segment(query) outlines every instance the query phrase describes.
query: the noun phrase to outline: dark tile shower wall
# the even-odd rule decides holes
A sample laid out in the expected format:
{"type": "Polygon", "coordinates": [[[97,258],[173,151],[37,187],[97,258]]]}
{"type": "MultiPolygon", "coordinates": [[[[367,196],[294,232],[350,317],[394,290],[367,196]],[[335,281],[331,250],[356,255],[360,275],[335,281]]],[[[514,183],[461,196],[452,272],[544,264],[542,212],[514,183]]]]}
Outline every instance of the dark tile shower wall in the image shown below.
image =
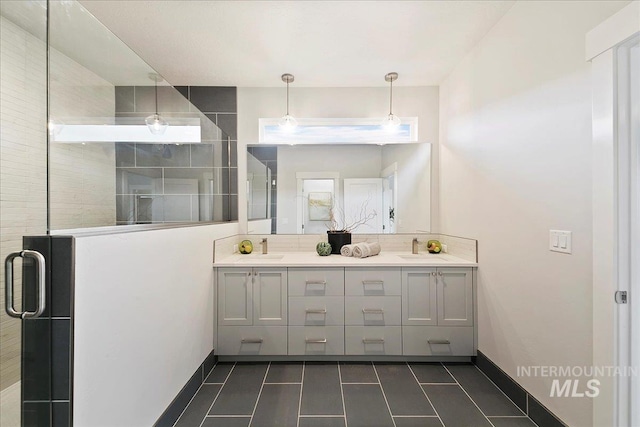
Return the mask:
{"type": "MultiPolygon", "coordinates": [[[[203,142],[198,144],[116,144],[116,199],[118,224],[173,222],[233,221],[238,219],[237,151],[237,91],[235,87],[182,86],[174,88],[158,87],[158,110],[165,117],[183,117],[189,115],[192,103],[222,132],[203,132],[203,142]]],[[[117,117],[146,117],[155,111],[154,86],[117,86],[115,92],[117,117]]],[[[207,128],[206,123],[202,123],[203,129],[207,128]]]]}
{"type": "MultiPolygon", "coordinates": [[[[23,248],[37,250],[45,257],[46,275],[46,308],[41,317],[23,320],[22,337],[22,427],[69,427],[72,423],[72,394],[73,374],[71,370],[73,354],[73,321],[74,241],[73,237],[61,236],[31,236],[23,238],[23,248]]],[[[36,277],[34,262],[26,259],[23,264],[23,305],[26,310],[33,311],[36,305],[36,277]]]]}

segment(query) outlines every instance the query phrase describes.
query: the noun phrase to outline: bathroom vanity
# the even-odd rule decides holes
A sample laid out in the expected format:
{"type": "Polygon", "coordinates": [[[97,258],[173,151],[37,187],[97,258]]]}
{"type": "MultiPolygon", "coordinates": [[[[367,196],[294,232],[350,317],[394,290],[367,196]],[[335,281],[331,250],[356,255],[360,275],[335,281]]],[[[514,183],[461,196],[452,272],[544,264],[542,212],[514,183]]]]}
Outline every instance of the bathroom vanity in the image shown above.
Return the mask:
{"type": "MultiPolygon", "coordinates": [[[[233,360],[273,358],[308,360],[324,359],[409,360],[449,360],[453,358],[474,356],[476,348],[475,315],[475,278],[477,262],[450,254],[436,254],[386,251],[383,244],[381,255],[362,259],[335,255],[320,257],[312,250],[243,255],[228,253],[217,247],[215,260],[217,323],[216,355],[233,360]]],[[[274,240],[288,236],[271,236],[270,247],[279,246],[274,240]]],[[[297,240],[312,243],[311,236],[300,236],[297,240]]]]}

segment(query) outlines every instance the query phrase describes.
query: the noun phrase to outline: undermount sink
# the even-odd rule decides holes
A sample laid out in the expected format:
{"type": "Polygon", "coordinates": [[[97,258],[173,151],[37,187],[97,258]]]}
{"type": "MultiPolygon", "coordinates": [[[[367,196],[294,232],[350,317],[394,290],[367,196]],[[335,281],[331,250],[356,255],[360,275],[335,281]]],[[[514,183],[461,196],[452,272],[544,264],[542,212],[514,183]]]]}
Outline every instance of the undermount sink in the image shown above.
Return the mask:
{"type": "Polygon", "coordinates": [[[423,253],[420,253],[416,254],[409,254],[397,255],[401,258],[407,260],[412,260],[433,261],[445,261],[445,259],[436,255],[429,254],[423,253]]]}
{"type": "Polygon", "coordinates": [[[256,255],[252,255],[242,258],[236,262],[254,262],[264,260],[281,260],[284,256],[284,254],[260,254],[256,255]]]}

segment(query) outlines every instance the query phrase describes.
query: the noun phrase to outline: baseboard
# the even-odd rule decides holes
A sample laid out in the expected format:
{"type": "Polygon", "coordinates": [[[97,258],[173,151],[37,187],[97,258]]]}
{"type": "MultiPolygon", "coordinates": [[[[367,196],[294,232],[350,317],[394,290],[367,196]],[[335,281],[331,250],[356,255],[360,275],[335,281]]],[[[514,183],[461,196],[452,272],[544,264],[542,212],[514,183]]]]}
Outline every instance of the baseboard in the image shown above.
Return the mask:
{"type": "Polygon", "coordinates": [[[522,387],[478,349],[477,356],[473,359],[473,363],[509,397],[520,409],[540,427],[567,427],[567,424],[563,422],[522,387]]]}
{"type": "Polygon", "coordinates": [[[178,419],[204,381],[207,375],[211,370],[215,364],[216,360],[216,356],[214,356],[214,350],[204,360],[171,403],[155,423],[153,427],[172,427],[178,419]]]}

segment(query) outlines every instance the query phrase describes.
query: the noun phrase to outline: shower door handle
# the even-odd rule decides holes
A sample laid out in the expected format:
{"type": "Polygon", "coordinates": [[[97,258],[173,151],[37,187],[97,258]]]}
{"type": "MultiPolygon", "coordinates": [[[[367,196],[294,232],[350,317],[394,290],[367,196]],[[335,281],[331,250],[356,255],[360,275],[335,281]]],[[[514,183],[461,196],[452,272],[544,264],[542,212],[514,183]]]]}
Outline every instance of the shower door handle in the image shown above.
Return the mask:
{"type": "Polygon", "coordinates": [[[10,317],[26,319],[39,317],[44,312],[46,305],[46,282],[45,259],[41,253],[31,250],[25,250],[11,253],[5,258],[5,310],[10,317]],[[13,277],[13,263],[16,258],[30,258],[35,259],[37,276],[37,303],[35,311],[24,311],[20,312],[16,311],[13,305],[14,302],[13,297],[14,286],[13,277]]]}

